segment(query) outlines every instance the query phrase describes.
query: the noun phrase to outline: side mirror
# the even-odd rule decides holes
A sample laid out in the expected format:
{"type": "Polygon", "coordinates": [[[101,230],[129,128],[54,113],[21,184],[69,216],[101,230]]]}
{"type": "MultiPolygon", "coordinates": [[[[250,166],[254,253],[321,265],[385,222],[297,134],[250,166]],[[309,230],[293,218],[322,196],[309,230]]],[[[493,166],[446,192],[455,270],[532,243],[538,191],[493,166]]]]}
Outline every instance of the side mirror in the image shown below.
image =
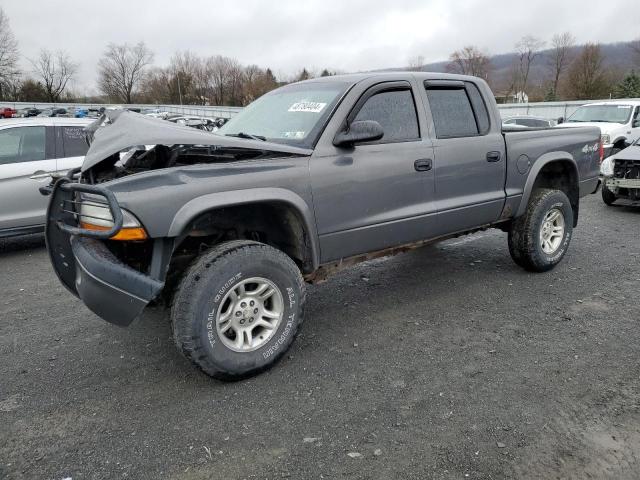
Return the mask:
{"type": "Polygon", "coordinates": [[[346,130],[338,132],[334,138],[333,145],[337,147],[350,147],[358,143],[380,140],[385,135],[381,125],[377,121],[366,121],[357,121],[350,124],[346,130]]]}
{"type": "Polygon", "coordinates": [[[560,117],[557,119],[557,123],[558,125],[564,123],[564,119],[565,121],[564,117],[560,117]]]}

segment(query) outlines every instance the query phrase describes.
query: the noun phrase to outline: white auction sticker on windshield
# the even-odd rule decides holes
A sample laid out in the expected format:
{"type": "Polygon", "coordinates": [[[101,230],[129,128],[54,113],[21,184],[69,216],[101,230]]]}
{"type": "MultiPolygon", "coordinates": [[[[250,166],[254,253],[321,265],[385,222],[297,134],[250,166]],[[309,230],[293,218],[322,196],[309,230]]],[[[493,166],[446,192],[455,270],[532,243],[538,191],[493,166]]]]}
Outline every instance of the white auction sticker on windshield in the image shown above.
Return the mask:
{"type": "Polygon", "coordinates": [[[301,112],[320,113],[324,108],[327,104],[326,103],[305,101],[300,101],[302,102],[297,102],[292,105],[288,110],[290,112],[301,112]]]}

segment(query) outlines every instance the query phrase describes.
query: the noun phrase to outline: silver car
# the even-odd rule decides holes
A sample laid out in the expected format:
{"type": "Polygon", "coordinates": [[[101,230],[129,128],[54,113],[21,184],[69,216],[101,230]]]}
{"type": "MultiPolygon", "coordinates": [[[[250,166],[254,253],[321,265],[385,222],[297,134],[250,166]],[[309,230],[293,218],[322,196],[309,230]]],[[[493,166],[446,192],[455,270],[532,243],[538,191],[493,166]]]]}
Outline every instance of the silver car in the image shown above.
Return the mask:
{"type": "Polygon", "coordinates": [[[38,188],[50,182],[52,173],[62,173],[81,165],[88,148],[83,130],[92,120],[68,118],[26,118],[0,120],[0,238],[42,231],[44,227],[48,198],[41,195],[38,188]]]}

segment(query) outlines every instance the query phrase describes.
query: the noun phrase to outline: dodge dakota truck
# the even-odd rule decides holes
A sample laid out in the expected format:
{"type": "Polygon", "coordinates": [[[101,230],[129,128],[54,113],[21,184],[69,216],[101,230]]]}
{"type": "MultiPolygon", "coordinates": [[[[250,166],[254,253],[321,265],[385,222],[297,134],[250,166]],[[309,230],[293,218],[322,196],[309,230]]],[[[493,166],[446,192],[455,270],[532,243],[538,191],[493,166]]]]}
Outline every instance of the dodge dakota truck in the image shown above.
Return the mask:
{"type": "Polygon", "coordinates": [[[434,73],[396,72],[336,76],[290,84],[266,94],[241,111],[214,135],[127,111],[108,111],[86,130],[90,147],[81,168],[57,179],[42,191],[50,196],[45,237],[51,261],[60,281],[102,319],[124,327],[140,316],[149,302],[168,305],[176,346],[195,365],[214,378],[232,380],[255,374],[274,364],[290,346],[304,318],[305,282],[319,282],[335,271],[375,257],[394,254],[436,241],[495,227],[507,233],[509,251],[516,264],[532,272],[549,271],[563,259],[578,221],[580,197],[597,191],[602,150],[599,128],[503,130],[492,92],[484,81],[474,77],[434,73]]]}

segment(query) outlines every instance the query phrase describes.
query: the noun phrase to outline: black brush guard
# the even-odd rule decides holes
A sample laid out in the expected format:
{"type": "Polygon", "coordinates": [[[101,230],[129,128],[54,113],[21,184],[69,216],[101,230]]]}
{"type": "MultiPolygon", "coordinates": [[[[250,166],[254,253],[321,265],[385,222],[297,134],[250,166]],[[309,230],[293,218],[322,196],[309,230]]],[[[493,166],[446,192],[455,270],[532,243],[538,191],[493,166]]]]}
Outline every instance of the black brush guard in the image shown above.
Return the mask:
{"type": "Polygon", "coordinates": [[[125,327],[139,317],[146,305],[158,295],[164,286],[163,282],[142,273],[121,262],[107,247],[104,241],[118,233],[122,227],[123,221],[122,212],[113,193],[103,187],[78,183],[72,180],[75,172],[70,172],[67,176],[56,179],[50,190],[51,197],[48,208],[45,235],[48,252],[55,271],[62,284],[73,294],[83,300],[89,309],[108,322],[125,327]],[[90,194],[92,203],[103,203],[110,210],[114,223],[112,228],[103,231],[87,230],[79,226],[80,219],[78,194],[90,194]]]}

